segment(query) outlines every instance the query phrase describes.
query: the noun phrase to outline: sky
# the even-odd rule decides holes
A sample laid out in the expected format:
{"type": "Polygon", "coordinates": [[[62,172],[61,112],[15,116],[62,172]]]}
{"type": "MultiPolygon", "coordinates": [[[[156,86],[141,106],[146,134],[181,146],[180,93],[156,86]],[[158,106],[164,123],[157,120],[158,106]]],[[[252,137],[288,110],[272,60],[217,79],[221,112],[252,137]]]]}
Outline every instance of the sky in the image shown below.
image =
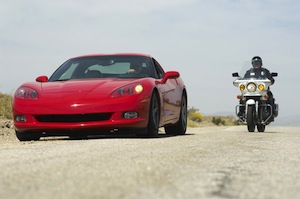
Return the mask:
{"type": "Polygon", "coordinates": [[[253,56],[260,56],[263,60],[263,66],[273,72],[279,72],[271,89],[280,109],[279,116],[300,115],[300,108],[298,104],[300,98],[298,73],[300,73],[300,38],[300,1],[296,0],[155,0],[148,1],[138,0],[49,0],[0,0],[0,93],[12,94],[24,82],[33,81],[40,75],[50,76],[63,62],[72,57],[86,54],[132,52],[150,54],[162,65],[165,71],[174,70],[179,71],[186,85],[188,94],[188,106],[197,108],[203,115],[221,113],[233,113],[238,101],[235,96],[240,92],[232,83],[235,79],[230,75],[234,72],[242,72],[251,67],[251,60],[253,56]]]}

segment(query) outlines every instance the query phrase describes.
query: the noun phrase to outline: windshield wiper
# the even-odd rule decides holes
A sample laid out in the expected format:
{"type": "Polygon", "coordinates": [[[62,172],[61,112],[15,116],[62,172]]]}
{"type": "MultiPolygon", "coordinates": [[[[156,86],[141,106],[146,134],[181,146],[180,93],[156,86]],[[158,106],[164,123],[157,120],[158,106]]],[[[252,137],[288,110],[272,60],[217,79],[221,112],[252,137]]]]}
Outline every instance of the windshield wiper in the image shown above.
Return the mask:
{"type": "Polygon", "coordinates": [[[71,79],[58,79],[56,80],[52,80],[55,81],[67,81],[71,79]]]}

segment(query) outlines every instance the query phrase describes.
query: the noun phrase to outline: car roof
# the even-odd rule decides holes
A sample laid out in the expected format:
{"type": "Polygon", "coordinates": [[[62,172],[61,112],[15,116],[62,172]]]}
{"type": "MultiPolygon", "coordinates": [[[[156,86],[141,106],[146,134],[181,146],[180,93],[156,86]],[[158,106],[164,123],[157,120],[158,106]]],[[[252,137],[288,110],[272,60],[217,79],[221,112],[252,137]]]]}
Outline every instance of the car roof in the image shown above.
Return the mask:
{"type": "Polygon", "coordinates": [[[85,55],[74,57],[72,58],[77,58],[92,57],[107,56],[138,56],[151,58],[153,57],[147,54],[137,53],[115,53],[113,54],[93,54],[85,55]]]}

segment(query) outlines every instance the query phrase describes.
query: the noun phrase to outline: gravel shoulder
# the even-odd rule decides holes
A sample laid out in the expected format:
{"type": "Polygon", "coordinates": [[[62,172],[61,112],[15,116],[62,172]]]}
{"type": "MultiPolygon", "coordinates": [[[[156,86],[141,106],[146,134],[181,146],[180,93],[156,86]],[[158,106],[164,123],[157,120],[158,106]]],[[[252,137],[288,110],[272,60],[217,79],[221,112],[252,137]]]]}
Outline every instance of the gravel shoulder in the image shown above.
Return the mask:
{"type": "Polygon", "coordinates": [[[11,120],[0,118],[0,144],[3,144],[3,142],[16,141],[16,138],[14,134],[14,130],[13,121],[11,120]]]}

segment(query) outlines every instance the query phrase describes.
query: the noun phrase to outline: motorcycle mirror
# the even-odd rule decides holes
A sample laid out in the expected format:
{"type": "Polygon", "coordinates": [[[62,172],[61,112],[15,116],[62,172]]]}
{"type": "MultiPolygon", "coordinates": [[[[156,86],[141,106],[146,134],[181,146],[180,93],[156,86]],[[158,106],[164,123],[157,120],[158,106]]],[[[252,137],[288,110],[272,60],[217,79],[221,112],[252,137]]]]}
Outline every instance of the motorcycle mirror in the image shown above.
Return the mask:
{"type": "Polygon", "coordinates": [[[273,72],[271,73],[272,77],[277,77],[279,75],[277,74],[279,73],[273,72]]]}
{"type": "Polygon", "coordinates": [[[235,73],[232,73],[232,77],[239,77],[239,75],[236,71],[235,73]]]}

